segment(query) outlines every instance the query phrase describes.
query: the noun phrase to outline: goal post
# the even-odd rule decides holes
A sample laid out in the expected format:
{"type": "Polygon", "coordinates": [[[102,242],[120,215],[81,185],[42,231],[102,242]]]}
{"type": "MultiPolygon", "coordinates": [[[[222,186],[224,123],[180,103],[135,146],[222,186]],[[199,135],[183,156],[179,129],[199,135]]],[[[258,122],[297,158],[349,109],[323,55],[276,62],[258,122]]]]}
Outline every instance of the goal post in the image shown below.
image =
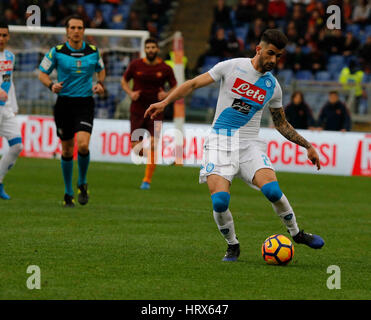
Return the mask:
{"type": "MultiPolygon", "coordinates": [[[[7,47],[16,55],[14,75],[14,81],[20,113],[29,114],[42,114],[46,115],[52,113],[52,106],[56,98],[49,90],[42,85],[38,79],[38,67],[43,57],[52,47],[67,41],[66,36],[66,29],[63,27],[34,27],[9,25],[10,39],[7,47]]],[[[123,73],[131,60],[145,56],[144,48],[145,46],[145,41],[150,35],[148,31],[136,30],[96,29],[86,27],[84,41],[96,45],[105,63],[106,73],[105,88],[117,105],[125,98],[126,94],[121,88],[120,81],[123,73]]],[[[52,71],[51,78],[56,79],[56,72],[52,71]]],[[[102,117],[112,117],[112,114],[102,114],[102,117]]]]}
{"type": "MultiPolygon", "coordinates": [[[[140,52],[140,56],[143,57],[145,56],[144,49],[145,45],[145,41],[149,36],[149,32],[142,30],[127,30],[105,29],[86,28],[84,32],[86,38],[87,37],[105,38],[107,37],[119,39],[120,38],[125,39],[125,40],[116,44],[112,49],[118,49],[124,50],[128,52],[140,52]],[[139,48],[136,46],[130,46],[127,39],[140,39],[140,43],[139,48]]],[[[30,27],[26,26],[10,25],[9,28],[9,32],[12,34],[30,35],[51,36],[49,35],[62,36],[65,42],[66,29],[63,27],[30,27]]],[[[49,43],[50,47],[54,46],[54,43],[49,43]]]]}

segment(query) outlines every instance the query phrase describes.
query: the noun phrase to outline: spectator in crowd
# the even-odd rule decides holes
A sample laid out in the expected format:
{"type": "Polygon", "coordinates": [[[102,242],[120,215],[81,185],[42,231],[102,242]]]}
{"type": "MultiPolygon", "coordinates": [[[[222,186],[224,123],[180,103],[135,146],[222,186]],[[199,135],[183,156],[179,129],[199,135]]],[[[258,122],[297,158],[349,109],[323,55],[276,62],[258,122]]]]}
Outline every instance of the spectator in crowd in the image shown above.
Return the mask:
{"type": "Polygon", "coordinates": [[[266,26],[263,20],[258,18],[259,19],[254,20],[254,21],[247,34],[245,43],[246,43],[249,45],[254,44],[256,45],[259,41],[264,30],[265,30],[266,26]]]}
{"type": "Polygon", "coordinates": [[[213,26],[212,30],[214,31],[217,27],[228,28],[231,26],[231,21],[230,17],[231,13],[231,8],[227,5],[225,4],[225,0],[217,0],[217,2],[215,6],[214,5],[213,16],[213,26]]]}
{"type": "Polygon", "coordinates": [[[269,29],[274,29],[278,28],[276,21],[273,19],[268,19],[266,23],[266,28],[269,29]]]}
{"type": "Polygon", "coordinates": [[[166,15],[165,13],[167,9],[166,4],[161,0],[151,0],[148,4],[148,13],[150,17],[150,21],[157,24],[157,28],[162,26],[165,23],[166,19],[166,15]]]}
{"type": "Polygon", "coordinates": [[[334,29],[329,32],[329,33],[325,38],[325,40],[327,44],[327,50],[329,54],[342,54],[344,50],[344,46],[345,40],[344,36],[342,35],[342,31],[339,29],[334,29]]]}
{"type": "Polygon", "coordinates": [[[57,26],[59,26],[64,27],[67,19],[72,13],[72,10],[67,5],[60,3],[58,4],[57,17],[57,26]]]}
{"type": "Polygon", "coordinates": [[[342,11],[345,24],[348,25],[352,23],[352,5],[351,0],[343,0],[342,7],[342,11]]]}
{"type": "Polygon", "coordinates": [[[112,17],[110,22],[108,22],[109,27],[113,29],[117,29],[121,30],[125,28],[125,25],[126,21],[124,21],[124,18],[123,13],[118,10],[118,8],[114,8],[112,12],[112,17]]]}
{"type": "Polygon", "coordinates": [[[311,0],[309,4],[307,5],[305,10],[308,16],[312,16],[311,15],[313,11],[319,11],[320,16],[323,17],[325,13],[322,2],[317,0],[311,0]]]}
{"type": "Polygon", "coordinates": [[[288,53],[287,56],[287,64],[286,68],[292,69],[292,70],[296,72],[302,70],[304,70],[308,68],[308,56],[302,51],[302,47],[300,45],[296,45],[295,50],[293,53],[288,53]]]}
{"type": "Polygon", "coordinates": [[[352,90],[354,90],[355,100],[355,113],[359,113],[359,108],[362,99],[365,94],[363,91],[362,85],[364,74],[360,67],[358,63],[355,59],[351,59],[348,66],[344,67],[341,71],[339,78],[339,82],[343,85],[343,88],[348,91],[348,95],[352,93],[352,90]]]}
{"type": "Polygon", "coordinates": [[[251,22],[254,18],[255,12],[256,0],[239,0],[237,7],[235,10],[235,12],[236,21],[239,25],[251,22]]]}
{"type": "Polygon", "coordinates": [[[321,52],[326,53],[329,51],[328,44],[326,40],[327,40],[327,31],[326,27],[324,27],[318,32],[317,43],[317,47],[321,52]]]}
{"type": "Polygon", "coordinates": [[[127,24],[127,29],[130,30],[142,30],[143,28],[143,24],[139,16],[137,11],[131,10],[131,12],[130,12],[127,24]]]}
{"type": "Polygon", "coordinates": [[[228,34],[227,43],[227,47],[225,55],[228,58],[235,58],[240,56],[240,43],[237,38],[234,32],[233,31],[229,31],[228,34]]]}
{"type": "Polygon", "coordinates": [[[10,25],[14,24],[15,19],[14,14],[12,10],[13,9],[6,9],[4,12],[4,16],[2,20],[4,21],[4,24],[10,25]]]}
{"type": "Polygon", "coordinates": [[[368,23],[370,23],[371,7],[371,5],[368,0],[358,0],[357,4],[354,8],[352,19],[352,23],[358,24],[362,26],[364,26],[368,23]]]}
{"type": "Polygon", "coordinates": [[[286,18],[287,13],[287,9],[286,2],[283,0],[269,0],[268,7],[268,15],[275,20],[281,20],[286,18]]]}
{"type": "Polygon", "coordinates": [[[343,48],[343,55],[347,57],[350,56],[352,56],[356,54],[358,50],[360,45],[360,41],[354,36],[352,32],[347,32],[345,36],[345,42],[343,48]]]}
{"type": "Polygon", "coordinates": [[[216,32],[215,36],[213,36],[209,42],[209,45],[205,52],[200,55],[196,63],[196,65],[193,71],[193,72],[197,73],[201,73],[203,65],[204,65],[205,59],[208,56],[215,56],[221,58],[221,59],[226,57],[228,53],[228,43],[226,39],[225,38],[225,32],[223,28],[219,28],[216,32]]]}
{"type": "Polygon", "coordinates": [[[351,120],[349,112],[345,104],[340,101],[339,96],[337,91],[330,91],[329,94],[329,98],[327,103],[323,107],[320,112],[318,120],[319,129],[337,131],[350,131],[351,125],[351,120]]]}
{"type": "Polygon", "coordinates": [[[325,70],[326,64],[326,58],[323,52],[319,50],[317,46],[315,45],[311,46],[311,50],[309,54],[308,55],[308,69],[309,69],[314,73],[325,70]]]}
{"type": "Polygon", "coordinates": [[[314,30],[319,30],[323,27],[324,23],[324,19],[319,10],[316,10],[318,9],[312,11],[308,20],[307,30],[308,29],[311,27],[313,27],[316,29],[314,30]]]}
{"type": "Polygon", "coordinates": [[[227,45],[227,41],[225,38],[225,32],[223,28],[219,28],[216,32],[216,34],[210,41],[210,50],[209,55],[216,56],[223,58],[224,58],[228,49],[227,45]]]}
{"type": "Polygon", "coordinates": [[[293,9],[292,14],[290,20],[292,20],[295,24],[296,29],[298,34],[300,35],[304,35],[307,28],[307,25],[305,17],[303,12],[303,8],[302,5],[298,4],[293,5],[293,9]]]}
{"type": "Polygon", "coordinates": [[[24,13],[26,10],[26,5],[25,1],[16,0],[12,0],[8,1],[3,1],[8,3],[6,6],[6,8],[10,9],[12,11],[13,19],[13,24],[22,24],[23,22],[22,18],[24,17],[24,13]]]}
{"type": "Polygon", "coordinates": [[[57,12],[58,8],[57,4],[55,0],[47,0],[44,6],[44,14],[41,16],[46,20],[42,21],[46,24],[44,25],[52,26],[56,26],[57,24],[57,12]]]}
{"type": "Polygon", "coordinates": [[[289,43],[295,44],[297,43],[299,39],[299,35],[294,21],[290,20],[287,25],[286,34],[286,35],[288,39],[289,43]]]}
{"type": "Polygon", "coordinates": [[[261,19],[263,22],[267,22],[269,19],[269,17],[265,3],[260,1],[256,4],[256,7],[254,15],[254,20],[259,19],[261,19]]]}
{"type": "Polygon", "coordinates": [[[85,10],[85,7],[82,5],[77,5],[76,10],[76,14],[83,18],[84,24],[85,26],[89,26],[90,24],[90,19],[85,10]]]}
{"type": "Polygon", "coordinates": [[[288,121],[295,129],[314,129],[315,122],[310,107],[305,103],[303,93],[300,91],[296,91],[292,94],[290,103],[286,106],[285,110],[285,114],[288,121]]]}
{"type": "Polygon", "coordinates": [[[310,27],[309,25],[305,36],[305,41],[308,47],[317,47],[318,37],[318,30],[319,30],[316,26],[312,25],[310,27]]]}
{"type": "Polygon", "coordinates": [[[369,35],[366,40],[365,44],[360,48],[359,55],[362,65],[364,69],[370,69],[371,67],[371,63],[370,59],[371,55],[371,35],[369,35]]]}
{"type": "Polygon", "coordinates": [[[150,37],[153,38],[157,39],[158,35],[158,26],[156,22],[152,20],[150,20],[146,22],[146,28],[149,33],[150,33],[150,37]]]}
{"type": "Polygon", "coordinates": [[[108,28],[108,26],[104,20],[101,10],[97,9],[93,18],[90,22],[90,28],[108,28]]]}

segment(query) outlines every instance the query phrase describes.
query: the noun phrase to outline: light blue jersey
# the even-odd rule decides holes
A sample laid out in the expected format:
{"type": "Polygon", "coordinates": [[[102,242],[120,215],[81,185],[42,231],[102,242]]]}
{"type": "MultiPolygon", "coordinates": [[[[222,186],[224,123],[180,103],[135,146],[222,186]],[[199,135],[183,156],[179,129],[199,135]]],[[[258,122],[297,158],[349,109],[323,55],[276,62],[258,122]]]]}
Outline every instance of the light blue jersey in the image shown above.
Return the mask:
{"type": "MultiPolygon", "coordinates": [[[[0,52],[0,88],[6,92],[8,96],[8,100],[6,101],[0,101],[0,107],[2,106],[9,105],[17,101],[11,101],[14,100],[13,96],[15,96],[14,91],[12,79],[13,77],[13,73],[15,58],[14,54],[8,50],[4,50],[3,52],[0,52]]],[[[15,110],[17,108],[11,107],[15,110]]]]}
{"type": "Polygon", "coordinates": [[[56,67],[58,78],[58,82],[63,82],[63,87],[58,96],[79,97],[87,97],[92,96],[93,76],[95,72],[99,72],[104,69],[104,64],[97,48],[93,45],[88,44],[84,42],[80,50],[74,50],[67,41],[66,43],[53,47],[45,56],[40,64],[39,69],[49,75],[56,67]]]}
{"type": "Polygon", "coordinates": [[[220,81],[220,90],[214,120],[212,125],[212,129],[205,144],[206,148],[222,150],[230,150],[236,148],[241,148],[247,141],[258,138],[262,113],[265,106],[272,108],[282,108],[282,92],[279,84],[275,77],[269,72],[261,73],[254,68],[249,58],[236,58],[219,63],[209,71],[210,76],[216,81],[220,81]],[[236,139],[228,139],[228,137],[233,137],[236,139]],[[236,142],[235,146],[230,145],[236,142]]]}

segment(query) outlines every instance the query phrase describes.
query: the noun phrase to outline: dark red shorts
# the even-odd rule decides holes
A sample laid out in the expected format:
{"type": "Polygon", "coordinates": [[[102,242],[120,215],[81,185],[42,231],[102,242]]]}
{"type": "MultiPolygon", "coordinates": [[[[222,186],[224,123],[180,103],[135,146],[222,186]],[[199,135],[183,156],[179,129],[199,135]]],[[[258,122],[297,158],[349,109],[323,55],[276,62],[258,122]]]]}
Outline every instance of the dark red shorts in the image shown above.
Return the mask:
{"type": "MultiPolygon", "coordinates": [[[[130,116],[131,131],[131,135],[133,135],[133,132],[137,129],[144,129],[148,131],[149,131],[150,135],[154,137],[154,122],[157,121],[162,121],[163,119],[163,114],[162,114],[155,119],[153,120],[149,117],[144,118],[144,114],[135,113],[131,113],[130,116]]],[[[137,141],[136,139],[132,140],[133,141],[137,141]]]]}

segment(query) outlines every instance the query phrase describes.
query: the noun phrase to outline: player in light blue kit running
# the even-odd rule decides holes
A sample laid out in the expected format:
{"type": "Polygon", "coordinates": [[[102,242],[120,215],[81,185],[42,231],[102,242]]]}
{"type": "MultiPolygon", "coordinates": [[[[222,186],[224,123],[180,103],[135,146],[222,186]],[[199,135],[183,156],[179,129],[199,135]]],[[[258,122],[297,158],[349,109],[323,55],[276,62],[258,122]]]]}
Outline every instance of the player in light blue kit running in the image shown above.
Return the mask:
{"type": "Polygon", "coordinates": [[[295,242],[305,244],[314,249],[320,249],[324,244],[323,239],[319,236],[299,230],[294,212],[288,200],[281,190],[276,177],[274,169],[266,153],[266,143],[258,137],[263,109],[266,105],[270,109],[275,127],[285,138],[307,149],[307,155],[310,161],[320,169],[320,162],[318,154],[312,145],[305,139],[287,122],[282,104],[282,93],[279,83],[270,72],[275,66],[283,52],[288,40],[282,32],[274,29],[268,29],[263,34],[254,58],[236,58],[219,63],[206,73],[186,82],[177,88],[164,100],[149,107],[146,112],[145,116],[155,117],[164,110],[167,105],[189,94],[196,89],[210,84],[216,81],[220,81],[220,91],[216,110],[211,132],[205,142],[205,149],[203,161],[200,172],[200,183],[207,182],[211,195],[214,218],[220,232],[229,245],[223,261],[236,261],[240,254],[240,245],[236,235],[232,214],[229,209],[230,195],[230,186],[234,177],[238,176],[254,188],[260,190],[271,203],[274,210],[286,227],[295,242]]]}
{"type": "Polygon", "coordinates": [[[13,81],[13,73],[15,58],[14,54],[8,50],[5,49],[10,37],[9,32],[8,25],[0,22],[0,136],[7,138],[9,149],[7,153],[2,156],[0,163],[0,199],[9,200],[10,196],[4,190],[3,180],[6,174],[14,165],[18,156],[22,150],[22,140],[20,130],[15,115],[18,110],[18,108],[13,81]]]}

